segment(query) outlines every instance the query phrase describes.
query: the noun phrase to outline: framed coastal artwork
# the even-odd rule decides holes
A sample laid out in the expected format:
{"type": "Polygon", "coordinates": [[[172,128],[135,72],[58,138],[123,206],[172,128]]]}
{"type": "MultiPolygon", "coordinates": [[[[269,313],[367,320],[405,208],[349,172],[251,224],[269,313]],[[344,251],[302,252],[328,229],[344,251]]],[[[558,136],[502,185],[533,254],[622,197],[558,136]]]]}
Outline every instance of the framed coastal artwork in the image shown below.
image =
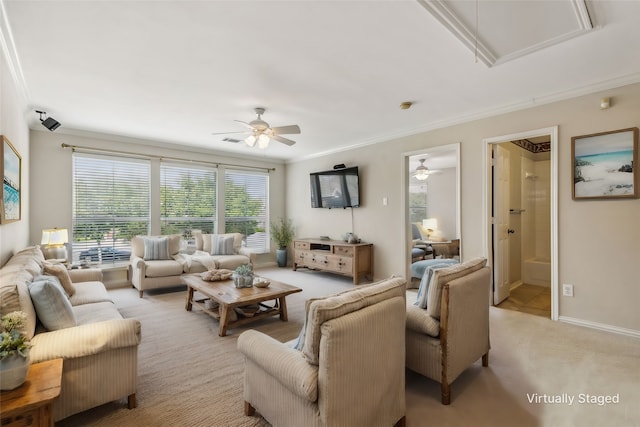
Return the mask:
{"type": "Polygon", "coordinates": [[[637,198],[639,194],[638,153],[638,127],[630,128],[581,136],[572,137],[573,186],[572,195],[574,200],[591,199],[637,198]]]}
{"type": "Polygon", "coordinates": [[[0,201],[0,224],[3,224],[21,220],[21,156],[8,139],[4,136],[0,136],[1,143],[0,150],[0,155],[1,159],[0,166],[0,171],[3,177],[2,198],[0,201]]]}

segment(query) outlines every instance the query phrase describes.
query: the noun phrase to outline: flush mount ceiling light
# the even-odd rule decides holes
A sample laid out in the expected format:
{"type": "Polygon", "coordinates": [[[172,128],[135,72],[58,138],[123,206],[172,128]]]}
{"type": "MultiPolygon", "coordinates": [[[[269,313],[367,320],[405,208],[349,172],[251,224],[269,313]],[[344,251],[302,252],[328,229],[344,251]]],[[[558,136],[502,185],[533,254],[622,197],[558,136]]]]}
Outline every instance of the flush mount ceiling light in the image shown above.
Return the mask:
{"type": "Polygon", "coordinates": [[[422,181],[427,179],[431,173],[431,171],[424,165],[425,159],[423,158],[424,159],[419,159],[420,164],[416,169],[414,174],[415,178],[422,181]]]}
{"type": "Polygon", "coordinates": [[[44,111],[42,111],[36,110],[35,112],[39,114],[39,118],[43,126],[47,128],[47,129],[51,131],[55,131],[61,124],[57,121],[51,117],[49,117],[45,119],[43,119],[43,115],[44,115],[48,114],[44,111]]]}

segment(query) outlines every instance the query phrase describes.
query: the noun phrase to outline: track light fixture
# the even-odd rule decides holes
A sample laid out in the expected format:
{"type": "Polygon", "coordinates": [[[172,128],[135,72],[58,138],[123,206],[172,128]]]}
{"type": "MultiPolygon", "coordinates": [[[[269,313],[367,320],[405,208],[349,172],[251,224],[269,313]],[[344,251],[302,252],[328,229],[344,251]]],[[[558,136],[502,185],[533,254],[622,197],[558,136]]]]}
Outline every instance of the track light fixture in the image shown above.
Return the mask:
{"type": "Polygon", "coordinates": [[[43,119],[43,115],[46,115],[47,113],[43,111],[36,110],[36,111],[40,116],[39,118],[43,126],[45,126],[48,130],[53,131],[55,131],[61,124],[57,121],[51,117],[49,117],[45,119],[43,119]]]}

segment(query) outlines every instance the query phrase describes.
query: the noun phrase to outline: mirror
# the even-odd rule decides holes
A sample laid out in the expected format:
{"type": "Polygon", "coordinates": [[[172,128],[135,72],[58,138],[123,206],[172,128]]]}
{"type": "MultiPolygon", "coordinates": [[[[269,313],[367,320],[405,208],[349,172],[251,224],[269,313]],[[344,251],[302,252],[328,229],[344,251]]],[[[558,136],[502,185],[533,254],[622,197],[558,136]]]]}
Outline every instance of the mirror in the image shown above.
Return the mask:
{"type": "Polygon", "coordinates": [[[411,267],[415,262],[435,257],[452,258],[460,256],[460,143],[422,149],[421,150],[405,154],[405,209],[407,261],[407,278],[420,279],[420,269],[411,267]]]}

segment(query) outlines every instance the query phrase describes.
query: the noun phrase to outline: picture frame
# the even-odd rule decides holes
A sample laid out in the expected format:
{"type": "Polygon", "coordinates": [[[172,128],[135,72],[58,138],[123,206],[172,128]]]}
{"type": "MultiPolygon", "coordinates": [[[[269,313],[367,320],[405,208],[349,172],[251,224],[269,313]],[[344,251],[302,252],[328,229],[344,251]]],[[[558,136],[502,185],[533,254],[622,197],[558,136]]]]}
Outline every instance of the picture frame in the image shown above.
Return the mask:
{"type": "Polygon", "coordinates": [[[579,136],[571,138],[571,153],[573,177],[572,186],[572,200],[616,199],[638,198],[640,187],[638,168],[638,127],[624,129],[579,136]]]}
{"type": "Polygon", "coordinates": [[[21,187],[22,159],[19,153],[6,136],[0,134],[0,173],[3,177],[2,197],[0,200],[0,224],[4,224],[21,220],[21,199],[22,194],[21,187]]]}

